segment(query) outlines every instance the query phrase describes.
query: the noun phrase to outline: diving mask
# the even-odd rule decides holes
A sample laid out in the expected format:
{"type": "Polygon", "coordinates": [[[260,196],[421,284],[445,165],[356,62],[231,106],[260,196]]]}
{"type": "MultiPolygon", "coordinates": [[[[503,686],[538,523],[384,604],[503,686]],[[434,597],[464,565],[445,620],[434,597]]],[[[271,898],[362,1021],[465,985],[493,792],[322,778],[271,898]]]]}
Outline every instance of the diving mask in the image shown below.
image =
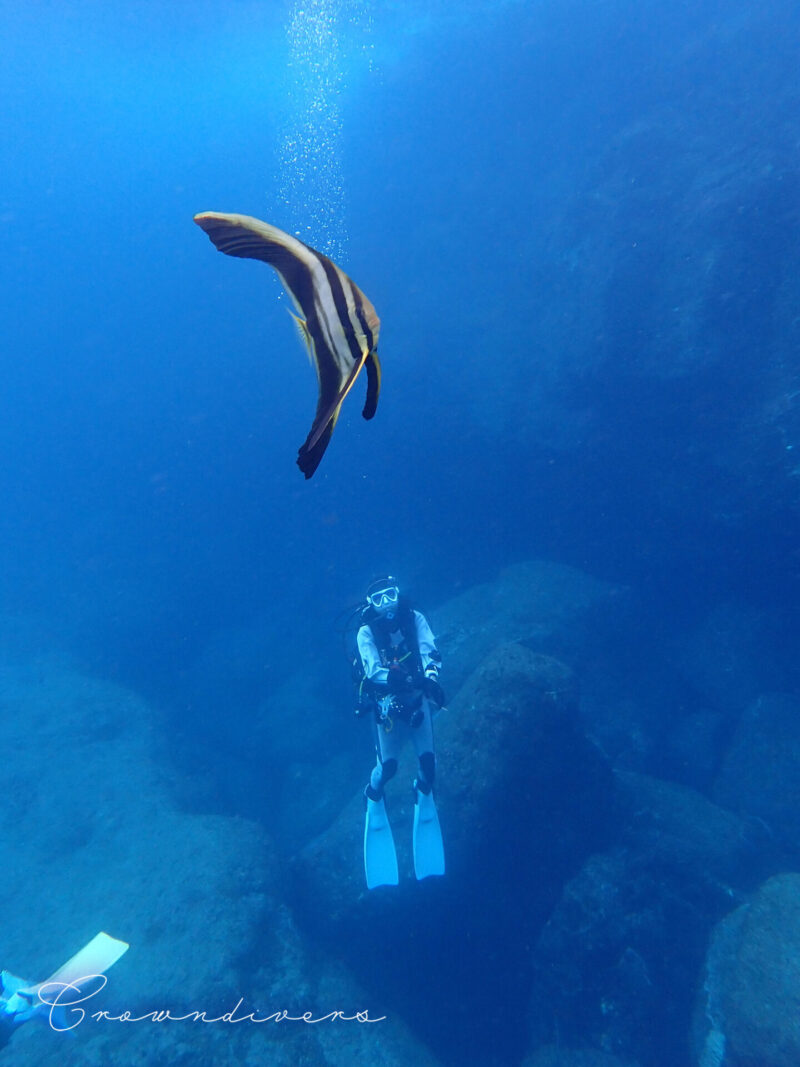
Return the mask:
{"type": "Polygon", "coordinates": [[[395,586],[389,586],[370,593],[367,598],[370,604],[377,610],[384,609],[397,604],[399,597],[399,589],[395,586]]]}

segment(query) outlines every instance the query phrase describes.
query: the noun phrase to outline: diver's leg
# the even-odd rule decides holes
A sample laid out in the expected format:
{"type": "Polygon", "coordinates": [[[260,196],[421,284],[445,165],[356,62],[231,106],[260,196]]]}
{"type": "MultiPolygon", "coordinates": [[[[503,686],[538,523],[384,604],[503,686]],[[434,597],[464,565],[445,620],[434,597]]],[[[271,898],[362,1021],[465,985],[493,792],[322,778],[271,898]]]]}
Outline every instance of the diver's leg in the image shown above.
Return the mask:
{"type": "Polygon", "coordinates": [[[396,774],[397,764],[401,743],[397,728],[387,732],[382,725],[376,723],[376,746],[377,762],[371,773],[370,780],[364,792],[368,799],[377,800],[382,797],[385,784],[396,774]]]}
{"type": "Polygon", "coordinates": [[[424,720],[412,731],[419,764],[419,774],[414,783],[415,799],[413,834],[412,840],[415,876],[419,879],[443,875],[445,871],[445,860],[442,834],[435,802],[432,792],[435,774],[435,762],[430,702],[424,700],[424,720]]]}
{"type": "Polygon", "coordinates": [[[427,795],[431,792],[435,777],[435,761],[432,720],[430,703],[423,697],[423,716],[421,722],[411,730],[417,756],[419,761],[419,775],[414,784],[415,788],[427,795]]]}

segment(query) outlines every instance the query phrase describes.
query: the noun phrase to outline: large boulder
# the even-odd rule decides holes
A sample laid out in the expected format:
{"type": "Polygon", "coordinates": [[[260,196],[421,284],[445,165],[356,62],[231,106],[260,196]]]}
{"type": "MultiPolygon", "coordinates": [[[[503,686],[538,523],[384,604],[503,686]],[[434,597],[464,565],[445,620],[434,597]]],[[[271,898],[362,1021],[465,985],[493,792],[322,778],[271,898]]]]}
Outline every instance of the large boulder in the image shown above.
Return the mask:
{"type": "Polygon", "coordinates": [[[279,620],[267,619],[249,626],[222,630],[211,636],[184,679],[188,709],[171,724],[172,733],[180,738],[173,757],[189,781],[181,785],[189,805],[243,813],[265,825],[280,851],[295,851],[330,824],[350,797],[348,783],[357,772],[357,754],[340,745],[342,730],[350,723],[352,690],[347,671],[342,669],[339,650],[327,632],[324,647],[311,627],[287,635],[280,631],[279,620]],[[308,662],[308,647],[316,647],[314,662],[308,662]],[[333,663],[320,658],[323,651],[333,663]]]}
{"type": "Polygon", "coordinates": [[[474,586],[437,609],[432,618],[440,648],[445,658],[445,679],[454,692],[482,660],[497,646],[514,642],[560,658],[569,663],[584,645],[588,636],[595,633],[598,619],[603,615],[605,628],[609,628],[625,604],[625,593],[621,588],[594,578],[572,567],[548,561],[525,561],[504,569],[494,581],[474,586]]]}
{"type": "Polygon", "coordinates": [[[0,887],[0,905],[10,922],[5,931],[4,948],[9,967],[34,977],[50,970],[101,928],[132,943],[133,949],[114,970],[113,987],[137,1006],[156,992],[174,1003],[186,1003],[236,985],[237,961],[247,950],[270,884],[270,844],[254,823],[214,816],[192,816],[174,807],[167,770],[160,761],[151,708],[129,691],[85,676],[66,664],[40,660],[21,665],[5,665],[0,676],[0,745],[11,755],[0,772],[4,802],[0,811],[0,839],[9,858],[0,887]]]}
{"type": "Polygon", "coordinates": [[[724,918],[715,929],[708,950],[697,1018],[696,1061],[698,1067],[761,1067],[795,1067],[800,1061],[800,874],[789,873],[775,876],[762,885],[752,899],[724,918]]]}
{"type": "Polygon", "coordinates": [[[777,638],[775,622],[757,608],[734,602],[723,602],[715,605],[699,623],[674,641],[668,652],[679,677],[685,681],[695,695],[696,702],[732,715],[740,714],[766,688],[777,688],[784,672],[780,654],[776,654],[777,638]]]}
{"type": "Polygon", "coordinates": [[[535,980],[530,1009],[531,1029],[535,1043],[553,1038],[553,1030],[654,1067],[671,1067],[688,1062],[694,979],[704,955],[709,930],[758,879],[764,868],[764,835],[758,823],[748,823],[683,786],[629,773],[618,775],[619,835],[615,849],[590,857],[580,873],[569,882],[541,934],[535,950],[535,980]]]}
{"type": "Polygon", "coordinates": [[[725,898],[752,889],[779,860],[768,831],[759,820],[734,813],[712,802],[695,790],[677,783],[634,773],[618,772],[615,776],[617,782],[620,823],[620,842],[632,853],[647,857],[651,864],[686,871],[719,890],[725,898]]]}
{"type": "MultiPolygon", "coordinates": [[[[437,757],[437,799],[447,847],[448,878],[474,877],[483,880],[494,871],[499,882],[504,876],[499,853],[511,843],[511,862],[516,862],[521,839],[528,850],[540,835],[546,842],[549,863],[579,838],[590,840],[610,805],[610,772],[596,749],[580,736],[575,684],[571,671],[558,661],[514,644],[497,648],[483,662],[435,722],[437,757]],[[554,825],[559,808],[571,811],[575,825],[554,825]],[[488,873],[483,861],[488,851],[493,861],[488,873]]],[[[331,828],[302,850],[296,862],[298,885],[312,902],[322,893],[326,902],[325,921],[344,926],[360,922],[365,902],[380,909],[386,895],[376,892],[365,897],[361,859],[363,828],[363,796],[355,795],[331,828]]],[[[398,774],[387,790],[387,808],[393,822],[402,875],[411,874],[410,823],[414,812],[410,785],[415,773],[415,758],[409,743],[402,756],[398,774]]],[[[404,881],[392,898],[417,892],[412,882],[404,881]]],[[[371,766],[364,767],[365,783],[371,766]]]]}
{"type": "Polygon", "coordinates": [[[586,1049],[572,1049],[559,1044],[543,1046],[527,1056],[523,1062],[521,1067],[637,1067],[632,1061],[620,1059],[614,1055],[600,1050],[586,1049]]]}
{"type": "Polygon", "coordinates": [[[335,824],[300,853],[295,867],[298,913],[323,937],[345,947],[346,956],[374,977],[374,982],[432,1044],[479,1057],[485,1053],[492,1024],[523,1041],[529,947],[559,895],[564,881],[607,839],[613,792],[610,770],[596,748],[580,733],[574,677],[562,663],[515,644],[496,648],[473,673],[437,722],[438,785],[437,797],[447,856],[446,877],[415,883],[409,849],[413,808],[410,782],[414,772],[414,755],[407,750],[396,779],[387,790],[387,805],[398,849],[401,885],[367,893],[362,864],[363,800],[356,796],[335,824]]]}
{"type": "Polygon", "coordinates": [[[800,859],[800,700],[794,695],[772,694],[762,696],[750,704],[740,718],[714,784],[712,794],[716,801],[736,811],[761,818],[795,859],[800,859]]]}

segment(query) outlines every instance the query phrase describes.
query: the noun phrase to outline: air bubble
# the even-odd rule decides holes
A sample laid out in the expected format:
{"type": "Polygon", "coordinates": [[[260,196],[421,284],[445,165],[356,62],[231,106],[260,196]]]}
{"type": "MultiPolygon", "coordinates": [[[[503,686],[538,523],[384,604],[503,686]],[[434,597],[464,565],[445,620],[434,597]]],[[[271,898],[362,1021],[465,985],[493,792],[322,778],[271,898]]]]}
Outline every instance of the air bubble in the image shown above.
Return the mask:
{"type": "Polygon", "coordinates": [[[345,184],[342,161],[342,132],[341,99],[345,88],[348,36],[371,27],[370,15],[361,11],[363,4],[352,0],[304,0],[291,10],[287,27],[289,69],[292,75],[289,97],[290,110],[281,144],[279,197],[285,208],[286,222],[308,234],[309,242],[338,261],[346,260],[347,244],[345,184]]]}

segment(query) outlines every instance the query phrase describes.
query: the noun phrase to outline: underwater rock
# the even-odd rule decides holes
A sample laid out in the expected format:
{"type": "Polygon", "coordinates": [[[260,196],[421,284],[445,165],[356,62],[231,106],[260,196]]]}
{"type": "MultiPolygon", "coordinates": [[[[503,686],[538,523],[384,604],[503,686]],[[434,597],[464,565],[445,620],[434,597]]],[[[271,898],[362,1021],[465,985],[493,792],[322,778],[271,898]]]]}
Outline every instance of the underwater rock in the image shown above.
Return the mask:
{"type": "MultiPolygon", "coordinates": [[[[492,652],[435,720],[437,756],[437,800],[446,841],[448,875],[455,879],[484,873],[480,853],[489,848],[497,862],[499,849],[517,845],[520,828],[529,849],[539,834],[547,839],[555,833],[556,819],[568,813],[555,810],[565,806],[573,813],[574,827],[565,819],[559,839],[549,841],[549,863],[581,838],[591,840],[610,806],[611,775],[601,756],[579,733],[576,690],[572,673],[560,662],[516,645],[506,645],[492,652]],[[578,792],[571,795],[566,783],[574,783],[578,792]],[[593,803],[581,808],[582,794],[593,803]],[[503,824],[503,834],[495,833],[497,821],[503,824]],[[514,798],[513,810],[508,811],[508,798],[514,798]]],[[[322,890],[326,903],[324,922],[333,926],[359,916],[364,890],[360,848],[363,829],[363,798],[357,794],[331,828],[299,853],[296,868],[298,880],[314,900],[322,890]]],[[[387,810],[394,826],[402,877],[411,873],[410,822],[414,809],[410,786],[417,770],[410,741],[402,755],[398,773],[387,788],[387,810]]],[[[407,882],[397,892],[414,891],[413,882],[407,882]]],[[[367,779],[371,764],[364,766],[363,781],[367,779]]],[[[384,899],[380,891],[368,900],[384,899]]]]}
{"type": "Polygon", "coordinates": [[[594,578],[572,567],[547,561],[527,561],[505,568],[494,581],[474,586],[436,610],[430,617],[444,658],[445,678],[454,692],[481,661],[498,645],[513,642],[569,661],[582,646],[601,615],[605,616],[604,627],[611,625],[608,615],[617,615],[623,610],[625,595],[621,588],[594,578]]]}
{"type": "Polygon", "coordinates": [[[696,915],[693,887],[668,877],[623,851],[592,857],[580,874],[568,885],[542,933],[534,952],[535,977],[530,1007],[531,1027],[535,1044],[552,1036],[554,1029],[591,1044],[662,1067],[670,1067],[687,1062],[686,1036],[691,1014],[691,998],[685,991],[702,959],[706,931],[710,921],[696,915]]]}
{"type": "Polygon", "coordinates": [[[784,676],[771,624],[762,611],[732,603],[717,604],[686,631],[675,631],[673,623],[652,617],[652,606],[640,603],[631,617],[605,617],[582,651],[581,680],[581,711],[588,729],[617,767],[683,783],[708,794],[741,713],[755,696],[784,676]]]}
{"type": "Polygon", "coordinates": [[[791,873],[774,876],[761,886],[752,899],[724,918],[715,929],[709,946],[697,1014],[695,1060],[698,1067],[795,1067],[800,1061],[800,874],[791,873]]]}
{"type": "MultiPolygon", "coordinates": [[[[550,403],[555,443],[570,442],[592,455],[599,471],[626,470],[625,487],[610,486],[608,514],[619,533],[619,513],[635,485],[642,514],[687,534],[693,523],[708,547],[717,543],[707,524],[710,516],[718,530],[745,529],[749,536],[748,570],[769,559],[767,544],[782,550],[787,513],[798,511],[797,447],[800,421],[791,367],[785,358],[797,340],[798,243],[782,239],[797,228],[791,207],[797,196],[797,176],[788,161],[792,153],[781,122],[764,121],[763,94],[755,101],[718,83],[704,86],[705,107],[693,115],[665,107],[646,108],[611,133],[560,215],[553,215],[549,246],[562,252],[551,264],[553,292],[542,301],[539,329],[556,349],[559,320],[581,321],[568,351],[553,351],[555,381],[570,383],[550,403]],[[615,426],[623,408],[629,419],[622,432],[608,434],[609,418],[615,426]],[[603,388],[604,414],[598,418],[589,398],[603,388]],[[638,236],[635,244],[624,239],[633,228],[638,236]]],[[[731,6],[729,19],[723,17],[693,51],[691,82],[704,81],[724,50],[735,48],[739,59],[750,50],[759,67],[768,49],[748,49],[743,40],[766,32],[758,14],[731,6]]],[[[786,105],[779,62],[772,71],[758,70],[752,77],[771,79],[775,96],[770,115],[778,115],[786,105]]],[[[652,542],[652,537],[638,538],[645,525],[630,529],[633,552],[652,542]]],[[[665,537],[664,551],[681,558],[665,537]]]]}
{"type": "Polygon", "coordinates": [[[572,1049],[558,1045],[548,1045],[540,1048],[525,1058],[521,1067],[637,1067],[637,1064],[629,1060],[623,1060],[607,1052],[589,1049],[572,1049]]]}
{"type": "Polygon", "coordinates": [[[739,714],[768,686],[774,688],[781,675],[781,660],[775,651],[776,645],[775,624],[766,617],[763,611],[739,603],[722,603],[714,606],[700,624],[676,641],[672,658],[678,673],[700,697],[703,704],[731,715],[739,714]]]}
{"type": "Polygon", "coordinates": [[[259,827],[241,820],[189,815],[174,808],[166,771],[159,765],[151,709],[135,695],[112,684],[89,678],[63,664],[42,661],[4,668],[0,676],[0,745],[15,756],[0,769],[1,792],[6,800],[0,812],[0,839],[13,862],[5,864],[0,900],[9,924],[3,944],[9,966],[26,974],[46,973],[103,927],[135,946],[113,972],[113,988],[138,1005],[155,993],[181,1004],[236,985],[236,960],[247,948],[251,930],[263,906],[269,848],[259,827]]]}
{"type": "MultiPolygon", "coordinates": [[[[0,672],[0,744],[15,757],[0,768],[0,788],[6,801],[0,811],[0,839],[6,859],[0,890],[0,903],[5,917],[2,966],[32,979],[43,979],[100,929],[131,942],[131,949],[110,973],[106,990],[93,1007],[120,1006],[135,1012],[164,1007],[214,1007],[243,986],[238,963],[251,946],[271,880],[266,864],[270,846],[255,824],[212,816],[191,816],[174,808],[168,779],[157,761],[152,710],[131,693],[109,683],[86,677],[64,663],[42,659],[4,666],[0,672]]],[[[12,1049],[34,1048],[38,1063],[51,1053],[63,1063],[64,1048],[47,1029],[30,1024],[12,1037],[12,1049]]],[[[70,1062],[79,1062],[84,1039],[102,1041],[87,1024],[70,1048],[70,1062]]],[[[118,1045],[136,1036],[114,1033],[118,1045]]]]}
{"type": "MultiPolygon", "coordinates": [[[[90,1012],[205,1011],[210,1018],[233,1010],[241,996],[240,1014],[358,1012],[380,1015],[345,970],[318,951],[309,951],[285,904],[280,862],[268,837],[256,824],[237,818],[186,813],[175,806],[172,783],[159,759],[153,711],[139,698],[116,685],[84,676],[66,663],[43,658],[0,664],[0,744],[10,757],[0,765],[0,845],[4,859],[0,901],[4,917],[2,967],[33,980],[42,980],[101,929],[130,942],[130,950],[109,972],[107,989],[83,1006],[90,1012]]],[[[18,1067],[56,1067],[68,1060],[77,1067],[154,1062],[229,1067],[246,1062],[344,1064],[375,1061],[434,1063],[397,1018],[375,1025],[356,1022],[215,1025],[188,1021],[123,1023],[85,1018],[71,1039],[33,1021],[17,1030],[2,1053],[3,1063],[18,1067]]]]}
{"type": "MultiPolygon", "coordinates": [[[[266,694],[254,715],[252,731],[238,757],[255,772],[257,802],[254,814],[266,827],[283,853],[293,852],[332,824],[345,803],[351,799],[353,782],[357,781],[363,765],[357,747],[342,744],[342,736],[352,729],[353,716],[351,709],[352,689],[346,671],[342,671],[341,692],[332,691],[326,672],[298,671],[266,694]]],[[[245,809],[253,812],[252,792],[245,809]]]]}
{"type": "MultiPolygon", "coordinates": [[[[520,840],[525,841],[525,861],[521,874],[548,885],[545,898],[560,874],[570,870],[576,859],[605,838],[613,791],[610,770],[597,749],[581,733],[576,682],[571,670],[560,661],[511,643],[495,649],[468,679],[438,731],[437,750],[441,774],[441,806],[458,817],[449,819],[449,869],[456,875],[485,877],[486,866],[498,871],[498,881],[508,873],[504,863],[497,868],[503,849],[509,849],[504,858],[520,876],[520,840]],[[537,860],[546,862],[550,878],[543,879],[537,860]]],[[[528,905],[540,895],[534,889],[528,905]]]]}
{"type": "Polygon", "coordinates": [[[633,853],[646,854],[654,864],[668,864],[671,868],[689,870],[712,887],[716,886],[725,897],[752,889],[780,859],[772,847],[769,833],[759,820],[742,817],[713,803],[697,791],[677,783],[628,772],[616,772],[621,823],[621,842],[633,853]]]}
{"type": "Polygon", "coordinates": [[[800,859],[800,730],[800,700],[791,695],[772,694],[762,696],[748,706],[740,718],[731,742],[713,786],[712,795],[717,802],[733,810],[762,819],[779,843],[785,846],[796,859],[800,859]]]}
{"type": "Polygon", "coordinates": [[[282,851],[293,851],[328,827],[351,795],[350,785],[358,773],[358,753],[341,745],[341,731],[351,720],[352,689],[347,669],[342,669],[341,655],[326,628],[323,638],[310,626],[288,636],[281,631],[281,620],[269,619],[248,627],[228,628],[212,635],[186,678],[191,713],[170,728],[176,734],[186,731],[174,759],[187,776],[180,789],[188,807],[214,806],[214,810],[242,813],[263,824],[282,851]],[[312,780],[322,784],[301,806],[295,802],[298,795],[312,780]],[[307,661],[309,644],[318,650],[311,670],[307,661]],[[340,681],[338,690],[331,677],[340,681]]]}
{"type": "Polygon", "coordinates": [[[650,764],[657,777],[675,781],[708,794],[718,769],[720,754],[724,750],[732,728],[730,714],[703,705],[697,706],[691,700],[681,703],[673,699],[670,708],[663,708],[662,728],[656,742],[650,764]],[[668,718],[671,710],[672,718],[668,718]]]}
{"type": "Polygon", "coordinates": [[[670,1067],[689,1062],[688,1040],[695,975],[703,960],[709,930],[758,880],[765,861],[760,827],[717,807],[689,788],[628,773],[617,775],[620,830],[618,844],[612,851],[591,857],[576,878],[569,882],[542,932],[534,952],[535,980],[530,1012],[533,1040],[552,1040],[552,1029],[582,1038],[586,1043],[660,1067],[670,1067]]]}
{"type": "Polygon", "coordinates": [[[580,715],[584,730],[613,765],[655,773],[664,753],[664,721],[674,718],[676,703],[673,666],[655,678],[654,660],[660,652],[661,644],[653,642],[646,610],[630,589],[596,579],[578,569],[549,561],[535,560],[518,563],[503,570],[495,581],[474,586],[432,613],[431,620],[443,657],[443,679],[448,692],[456,688],[493,647],[512,641],[560,660],[574,670],[580,686],[580,715]]]}

